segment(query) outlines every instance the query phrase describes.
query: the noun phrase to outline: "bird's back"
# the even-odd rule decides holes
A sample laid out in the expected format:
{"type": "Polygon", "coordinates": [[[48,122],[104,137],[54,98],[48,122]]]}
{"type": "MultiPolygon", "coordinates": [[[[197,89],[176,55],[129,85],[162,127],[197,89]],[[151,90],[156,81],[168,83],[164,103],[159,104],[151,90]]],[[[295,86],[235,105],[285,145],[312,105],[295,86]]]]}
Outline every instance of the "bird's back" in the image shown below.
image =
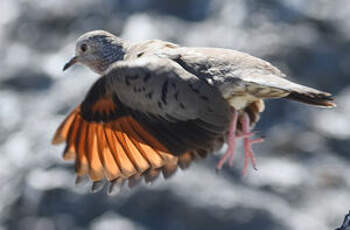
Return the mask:
{"type": "Polygon", "coordinates": [[[321,91],[289,81],[284,73],[270,63],[266,61],[243,52],[228,49],[216,48],[186,47],[178,47],[178,48],[163,50],[162,56],[169,58],[181,65],[184,69],[218,88],[225,99],[229,100],[231,105],[237,109],[243,109],[250,104],[260,99],[271,98],[279,98],[283,97],[305,103],[328,107],[333,107],[332,99],[329,93],[321,91]]]}

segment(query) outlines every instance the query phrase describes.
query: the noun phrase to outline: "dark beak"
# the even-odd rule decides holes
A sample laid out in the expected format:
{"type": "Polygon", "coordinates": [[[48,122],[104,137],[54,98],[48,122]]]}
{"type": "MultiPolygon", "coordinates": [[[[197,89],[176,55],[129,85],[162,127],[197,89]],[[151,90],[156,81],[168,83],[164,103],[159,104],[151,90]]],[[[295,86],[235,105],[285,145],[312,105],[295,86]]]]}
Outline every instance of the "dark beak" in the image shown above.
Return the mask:
{"type": "Polygon", "coordinates": [[[78,62],[78,57],[76,56],[72,58],[71,59],[71,60],[64,65],[63,70],[64,72],[66,70],[73,65],[78,62]]]}

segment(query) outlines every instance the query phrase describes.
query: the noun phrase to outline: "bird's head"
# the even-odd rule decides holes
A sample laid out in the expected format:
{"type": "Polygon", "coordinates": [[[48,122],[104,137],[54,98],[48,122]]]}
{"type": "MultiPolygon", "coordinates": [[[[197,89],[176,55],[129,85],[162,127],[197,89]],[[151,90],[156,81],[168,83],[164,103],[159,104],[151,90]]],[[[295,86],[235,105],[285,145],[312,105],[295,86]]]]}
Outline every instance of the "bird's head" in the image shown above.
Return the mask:
{"type": "Polygon", "coordinates": [[[63,70],[65,70],[72,66],[73,64],[78,63],[85,65],[95,72],[99,74],[103,74],[108,68],[111,64],[115,62],[123,59],[125,54],[126,44],[123,40],[112,34],[105,31],[100,30],[96,30],[84,34],[79,37],[76,43],[75,56],[68,62],[64,65],[63,70]]]}

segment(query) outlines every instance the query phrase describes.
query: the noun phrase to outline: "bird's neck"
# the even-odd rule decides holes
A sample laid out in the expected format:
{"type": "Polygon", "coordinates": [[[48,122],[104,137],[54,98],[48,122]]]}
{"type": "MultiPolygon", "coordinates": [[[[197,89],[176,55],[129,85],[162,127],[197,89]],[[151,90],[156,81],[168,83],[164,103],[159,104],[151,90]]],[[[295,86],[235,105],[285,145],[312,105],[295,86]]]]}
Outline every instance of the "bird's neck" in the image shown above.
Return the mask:
{"type": "Polygon", "coordinates": [[[129,43],[118,38],[116,41],[105,47],[105,48],[102,52],[103,58],[103,62],[99,63],[95,66],[95,72],[99,73],[100,74],[104,74],[106,71],[113,63],[124,60],[127,50],[129,46],[129,43]]]}

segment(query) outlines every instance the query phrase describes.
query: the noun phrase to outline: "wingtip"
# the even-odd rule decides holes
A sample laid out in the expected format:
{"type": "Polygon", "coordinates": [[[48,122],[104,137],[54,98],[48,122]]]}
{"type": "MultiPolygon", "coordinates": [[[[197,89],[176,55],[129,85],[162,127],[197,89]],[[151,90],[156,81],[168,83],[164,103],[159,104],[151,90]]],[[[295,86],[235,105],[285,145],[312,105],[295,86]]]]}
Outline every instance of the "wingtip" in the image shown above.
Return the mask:
{"type": "Polygon", "coordinates": [[[125,182],[125,179],[124,181],[121,177],[119,178],[109,182],[108,188],[107,191],[107,195],[111,196],[115,196],[119,194],[120,194],[122,187],[125,182]]]}
{"type": "Polygon", "coordinates": [[[51,142],[52,145],[58,145],[64,142],[66,140],[61,136],[56,134],[52,139],[51,142]]]}
{"type": "Polygon", "coordinates": [[[106,182],[102,180],[98,181],[95,181],[93,182],[90,190],[92,193],[96,193],[102,190],[105,186],[106,182]]]}

